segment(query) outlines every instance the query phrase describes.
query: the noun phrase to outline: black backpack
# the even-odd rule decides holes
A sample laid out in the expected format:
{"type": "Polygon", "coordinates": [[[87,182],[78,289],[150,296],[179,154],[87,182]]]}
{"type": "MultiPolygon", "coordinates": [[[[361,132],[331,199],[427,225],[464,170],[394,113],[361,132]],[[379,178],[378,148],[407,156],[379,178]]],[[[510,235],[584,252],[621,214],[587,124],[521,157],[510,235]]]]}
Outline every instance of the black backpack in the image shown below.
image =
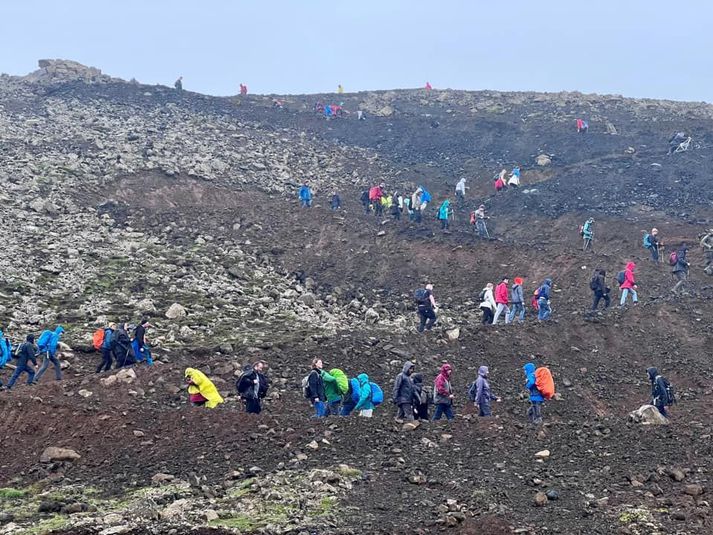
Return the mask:
{"type": "Polygon", "coordinates": [[[468,400],[472,402],[476,402],[477,388],[477,381],[473,381],[469,386],[467,393],[468,400]]]}
{"type": "Polygon", "coordinates": [[[625,271],[621,271],[617,273],[616,278],[617,283],[620,285],[624,284],[624,283],[626,279],[625,271]]]}
{"type": "Polygon", "coordinates": [[[486,289],[484,289],[480,292],[479,297],[480,301],[483,301],[485,298],[486,293],[486,289]]]}
{"type": "Polygon", "coordinates": [[[598,280],[598,275],[594,275],[591,280],[590,283],[590,288],[593,292],[594,291],[599,287],[598,280]]]}
{"type": "Polygon", "coordinates": [[[660,376],[663,388],[663,392],[661,394],[662,400],[665,406],[669,406],[673,405],[677,403],[674,386],[664,377],[660,376]]]}
{"type": "Polygon", "coordinates": [[[414,293],[414,299],[416,303],[420,305],[424,304],[428,301],[428,297],[427,290],[424,288],[420,288],[422,289],[417,289],[414,293]]]}

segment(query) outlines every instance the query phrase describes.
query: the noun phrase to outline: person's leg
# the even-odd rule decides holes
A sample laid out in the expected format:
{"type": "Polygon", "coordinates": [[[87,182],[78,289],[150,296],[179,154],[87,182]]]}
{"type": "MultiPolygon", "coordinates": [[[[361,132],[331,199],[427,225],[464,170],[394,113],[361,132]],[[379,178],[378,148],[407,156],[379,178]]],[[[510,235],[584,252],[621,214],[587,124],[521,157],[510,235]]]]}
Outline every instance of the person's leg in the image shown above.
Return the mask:
{"type": "Polygon", "coordinates": [[[497,303],[496,310],[493,319],[493,324],[497,324],[498,321],[502,312],[503,312],[503,306],[501,303],[497,303]]]}
{"type": "Polygon", "coordinates": [[[329,414],[335,416],[339,415],[341,403],[341,399],[337,399],[329,403],[329,414]]]}
{"type": "Polygon", "coordinates": [[[541,423],[542,421],[541,407],[542,403],[540,402],[533,402],[534,423],[537,424],[541,423]]]}
{"type": "Polygon", "coordinates": [[[636,291],[637,290],[631,289],[632,299],[632,300],[634,304],[638,303],[638,295],[636,291]]]}
{"type": "Polygon", "coordinates": [[[12,388],[17,380],[20,376],[26,369],[24,366],[17,366],[12,375],[6,386],[8,390],[12,388]]]}
{"type": "Polygon", "coordinates": [[[409,403],[399,404],[399,409],[401,416],[404,420],[409,421],[414,420],[414,413],[412,405],[409,403]]]}
{"type": "Polygon", "coordinates": [[[602,294],[598,292],[594,292],[593,297],[592,311],[593,310],[597,310],[599,302],[602,297],[602,294]]]}
{"type": "Polygon", "coordinates": [[[488,318],[487,324],[492,324],[493,322],[494,316],[494,312],[491,308],[487,308],[489,309],[486,309],[488,318]]]}
{"type": "Polygon", "coordinates": [[[327,414],[327,410],[325,402],[321,401],[316,401],[315,403],[314,401],[315,417],[318,418],[324,418],[327,414]]]}
{"type": "Polygon", "coordinates": [[[526,311],[524,303],[520,303],[519,305],[520,309],[520,314],[519,319],[520,323],[524,323],[526,314],[526,311]]]}
{"type": "Polygon", "coordinates": [[[432,309],[427,309],[427,316],[428,320],[425,326],[425,330],[430,331],[435,323],[437,319],[437,317],[435,313],[432,309]]]}
{"type": "Polygon", "coordinates": [[[479,406],[479,416],[484,417],[492,416],[491,415],[491,410],[490,401],[488,400],[484,400],[479,406]]]}
{"type": "Polygon", "coordinates": [[[419,325],[417,328],[418,332],[423,332],[424,330],[427,318],[425,312],[421,310],[418,310],[419,321],[419,325]]]}
{"type": "Polygon", "coordinates": [[[628,289],[623,289],[621,295],[620,302],[620,306],[622,306],[623,307],[625,305],[628,294],[628,289]]]}
{"type": "Polygon", "coordinates": [[[259,414],[261,411],[261,405],[259,399],[247,399],[245,403],[246,407],[246,413],[259,414]]]}
{"type": "Polygon", "coordinates": [[[451,404],[445,404],[443,410],[448,420],[453,420],[454,416],[453,409],[451,404]]]}
{"type": "Polygon", "coordinates": [[[56,355],[50,355],[50,360],[54,366],[55,372],[55,377],[57,381],[61,380],[62,376],[60,362],[56,355]]]}
{"type": "Polygon", "coordinates": [[[509,324],[510,323],[512,319],[510,315],[510,309],[508,305],[503,305],[504,309],[504,313],[505,317],[504,322],[505,320],[505,324],[509,324]]]}
{"type": "Polygon", "coordinates": [[[438,420],[442,417],[444,409],[444,405],[440,403],[437,403],[433,418],[434,421],[438,420]]]}
{"type": "Polygon", "coordinates": [[[50,362],[48,355],[46,352],[43,356],[42,364],[41,364],[39,369],[36,374],[35,378],[35,382],[39,382],[40,378],[41,379],[48,367],[50,362]]]}
{"type": "Polygon", "coordinates": [[[343,403],[343,404],[340,411],[340,416],[349,416],[353,410],[355,406],[355,405],[351,399],[347,402],[343,403]]]}
{"type": "Polygon", "coordinates": [[[604,294],[603,297],[605,304],[605,309],[608,309],[611,303],[611,299],[608,293],[606,294],[604,294]]]}
{"type": "Polygon", "coordinates": [[[363,409],[365,410],[361,410],[359,415],[363,417],[370,418],[372,417],[373,413],[373,409],[363,409]]]}

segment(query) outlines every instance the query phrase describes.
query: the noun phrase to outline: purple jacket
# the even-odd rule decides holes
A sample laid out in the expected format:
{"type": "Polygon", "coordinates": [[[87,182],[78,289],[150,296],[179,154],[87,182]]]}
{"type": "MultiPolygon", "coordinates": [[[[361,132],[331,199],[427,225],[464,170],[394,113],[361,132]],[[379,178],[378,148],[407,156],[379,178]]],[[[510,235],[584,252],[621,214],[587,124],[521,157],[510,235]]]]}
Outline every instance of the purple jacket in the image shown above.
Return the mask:
{"type": "Polygon", "coordinates": [[[491,400],[497,399],[497,397],[492,394],[489,382],[487,378],[489,371],[487,366],[480,366],[478,373],[478,377],[476,380],[476,390],[475,403],[479,405],[484,404],[489,404],[491,400]]]}

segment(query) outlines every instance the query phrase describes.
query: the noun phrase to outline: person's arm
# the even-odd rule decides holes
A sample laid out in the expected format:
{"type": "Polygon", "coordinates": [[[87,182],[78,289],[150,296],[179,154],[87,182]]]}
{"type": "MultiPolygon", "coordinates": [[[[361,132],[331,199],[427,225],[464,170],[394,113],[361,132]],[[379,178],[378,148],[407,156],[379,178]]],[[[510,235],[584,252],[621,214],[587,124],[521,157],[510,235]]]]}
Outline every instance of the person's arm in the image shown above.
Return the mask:
{"type": "Polygon", "coordinates": [[[480,406],[482,399],[484,382],[480,376],[476,381],[476,387],[475,404],[480,406]]]}
{"type": "Polygon", "coordinates": [[[337,379],[326,371],[322,370],[320,373],[321,377],[324,382],[331,383],[336,383],[337,379]]]}
{"type": "Polygon", "coordinates": [[[360,411],[366,403],[368,399],[371,392],[371,386],[368,384],[360,387],[360,396],[358,401],[354,408],[354,411],[360,411]]]}
{"type": "Polygon", "coordinates": [[[437,306],[435,300],[435,299],[432,293],[431,293],[429,297],[432,308],[436,308],[437,306]]]}
{"type": "Polygon", "coordinates": [[[314,402],[319,401],[318,392],[318,381],[320,376],[319,373],[314,370],[313,369],[309,376],[308,383],[310,397],[314,402]]]}

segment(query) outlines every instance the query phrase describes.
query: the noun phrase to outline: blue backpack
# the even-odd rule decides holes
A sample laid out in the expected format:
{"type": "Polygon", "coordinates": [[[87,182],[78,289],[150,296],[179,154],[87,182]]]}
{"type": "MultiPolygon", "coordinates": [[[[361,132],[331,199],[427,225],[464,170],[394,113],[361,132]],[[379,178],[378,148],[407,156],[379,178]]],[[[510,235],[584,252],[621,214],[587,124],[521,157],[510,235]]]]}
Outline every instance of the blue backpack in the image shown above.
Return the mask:
{"type": "Polygon", "coordinates": [[[648,249],[649,248],[653,245],[652,244],[650,240],[650,235],[649,233],[645,233],[643,237],[643,247],[648,249]]]}
{"type": "Polygon", "coordinates": [[[358,403],[360,395],[360,386],[358,381],[355,377],[349,380],[351,392],[351,398],[354,404],[358,403]]]}
{"type": "Polygon", "coordinates": [[[37,341],[37,345],[40,352],[45,352],[50,348],[48,348],[53,332],[49,330],[44,330],[37,341]]]}
{"type": "Polygon", "coordinates": [[[371,382],[370,384],[371,388],[371,399],[372,403],[376,406],[380,405],[383,402],[384,398],[383,390],[375,383],[371,382]]]}
{"type": "Polygon", "coordinates": [[[5,364],[11,360],[12,356],[12,346],[10,341],[7,338],[3,337],[0,340],[0,368],[4,367],[5,364]]]}
{"type": "Polygon", "coordinates": [[[423,202],[430,202],[432,199],[431,194],[424,188],[420,188],[422,189],[422,193],[421,200],[423,202]]]}
{"type": "Polygon", "coordinates": [[[102,345],[102,349],[110,349],[112,346],[113,331],[111,329],[107,329],[105,330],[104,339],[102,345]]]}

